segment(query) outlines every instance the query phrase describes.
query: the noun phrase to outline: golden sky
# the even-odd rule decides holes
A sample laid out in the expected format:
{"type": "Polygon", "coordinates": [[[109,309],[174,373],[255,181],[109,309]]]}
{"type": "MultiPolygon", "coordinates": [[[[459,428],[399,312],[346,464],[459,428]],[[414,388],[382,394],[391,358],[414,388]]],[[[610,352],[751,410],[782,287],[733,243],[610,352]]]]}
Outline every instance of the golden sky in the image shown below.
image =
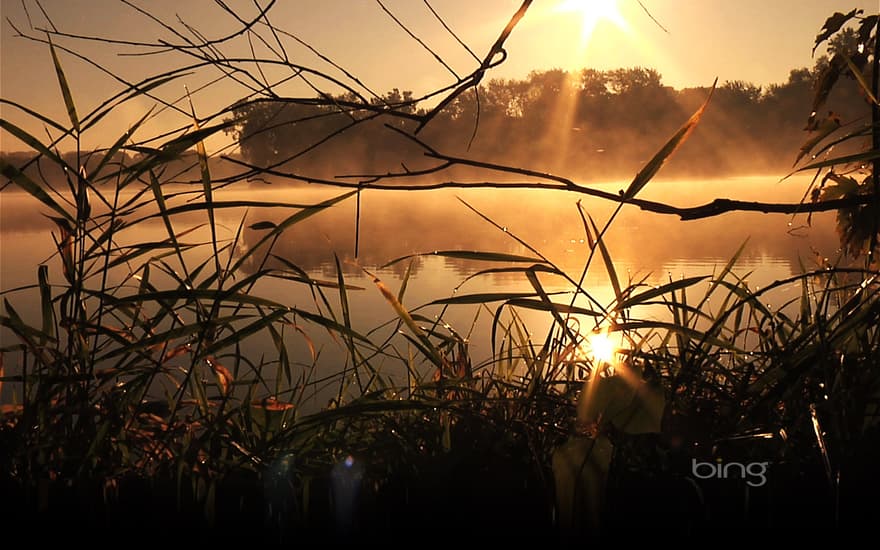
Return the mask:
{"type": "MultiPolygon", "coordinates": [[[[870,12],[871,0],[665,0],[591,0],[604,10],[583,12],[580,0],[536,0],[507,42],[508,60],[489,74],[489,78],[522,78],[535,69],[592,67],[598,69],[640,66],[657,68],[666,84],[677,88],[710,85],[713,80],[744,80],[763,85],[785,81],[791,68],[812,66],[811,50],[815,36],[829,14],[858,7],[870,12]]],[[[515,0],[382,0],[381,4],[373,0],[278,0],[269,13],[270,21],[340,65],[369,88],[380,93],[396,88],[415,91],[416,96],[453,83],[476,67],[476,62],[430,13],[431,6],[478,57],[483,57],[521,1],[515,0]],[[446,68],[417,43],[383,11],[382,4],[448,64],[446,68]]],[[[140,6],[184,34],[189,25],[211,40],[241,26],[213,0],[42,0],[41,4],[59,31],[129,41],[168,40],[179,44],[182,40],[132,7],[140,6]]],[[[22,30],[47,28],[46,18],[32,0],[0,0],[3,20],[0,47],[0,92],[4,99],[21,103],[64,125],[68,123],[47,45],[17,37],[9,21],[22,30]]],[[[194,61],[179,52],[140,56],[118,55],[146,50],[118,45],[60,38],[55,43],[76,51],[126,80],[135,81],[194,61]]],[[[207,115],[249,94],[249,89],[229,81],[196,91],[221,74],[216,69],[195,71],[156,90],[164,99],[179,99],[189,89],[199,116],[207,115]]],[[[59,54],[81,116],[124,87],[113,77],[67,52],[59,54]]],[[[150,99],[142,98],[128,103],[83,136],[83,148],[107,146],[153,105],[150,99]]],[[[344,74],[289,37],[280,35],[290,61],[345,79],[344,74]]],[[[3,104],[1,117],[46,140],[42,126],[16,108],[3,104]]],[[[167,111],[153,120],[141,137],[186,124],[184,116],[167,111]]],[[[243,36],[220,46],[226,56],[250,56],[248,42],[243,36]]],[[[227,0],[245,21],[258,12],[251,0],[227,0]]],[[[301,80],[278,88],[289,95],[316,96],[301,80]]],[[[22,144],[7,134],[2,134],[2,150],[23,149],[22,144]]],[[[265,67],[268,79],[282,79],[291,71],[265,67]]],[[[267,47],[255,42],[259,56],[273,56],[267,47]]],[[[334,92],[333,87],[313,78],[311,83],[334,92]]],[[[271,45],[273,36],[258,26],[271,45]]],[[[41,37],[40,30],[27,31],[41,37]]]]}

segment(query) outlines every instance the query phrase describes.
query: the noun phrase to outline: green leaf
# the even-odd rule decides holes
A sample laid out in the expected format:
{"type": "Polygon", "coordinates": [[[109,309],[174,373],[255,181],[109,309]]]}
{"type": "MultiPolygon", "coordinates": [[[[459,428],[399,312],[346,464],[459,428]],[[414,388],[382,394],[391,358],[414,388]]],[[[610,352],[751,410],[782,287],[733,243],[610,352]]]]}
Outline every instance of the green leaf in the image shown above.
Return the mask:
{"type": "Polygon", "coordinates": [[[244,327],[236,328],[231,335],[213,344],[204,352],[209,355],[214,354],[226,347],[241,342],[250,336],[257,333],[282,318],[288,312],[285,310],[277,310],[266,315],[262,316],[256,321],[244,327]]]}
{"type": "MultiPolygon", "coordinates": [[[[92,327],[96,332],[107,336],[124,345],[118,347],[114,347],[105,354],[96,359],[97,363],[111,358],[165,345],[170,345],[173,341],[202,333],[205,329],[205,325],[200,322],[181,326],[147,337],[140,338],[135,341],[130,341],[114,331],[108,330],[103,327],[92,327]]],[[[218,324],[231,323],[237,320],[245,319],[245,316],[217,317],[214,322],[218,324]]]]}
{"type": "Polygon", "coordinates": [[[51,54],[55,68],[57,77],[69,118],[74,129],[78,134],[80,131],[80,125],[72,95],[55,48],[50,38],[49,43],[51,54]]]}
{"type": "MultiPolygon", "coordinates": [[[[349,303],[344,277],[344,273],[338,255],[334,254],[334,258],[337,275],[337,282],[343,321],[345,328],[351,331],[351,321],[349,303]]],[[[354,363],[358,356],[353,341],[350,337],[345,337],[344,340],[347,347],[349,356],[354,363]]],[[[341,402],[343,386],[340,384],[337,396],[337,400],[341,402]]],[[[346,370],[347,362],[343,368],[342,379],[346,378],[347,374],[346,370]]],[[[357,369],[356,363],[353,368],[357,369]]]]}
{"type": "MultiPolygon", "coordinates": [[[[208,216],[211,235],[211,242],[215,263],[215,273],[221,278],[221,270],[220,261],[218,253],[216,223],[213,205],[213,189],[207,154],[203,139],[199,139],[195,143],[202,181],[204,197],[204,203],[206,207],[208,216]]],[[[187,95],[192,113],[194,133],[199,133],[200,126],[187,88],[187,95]]]]}
{"type": "Polygon", "coordinates": [[[601,317],[605,314],[593,310],[573,305],[548,301],[518,298],[507,301],[504,305],[541,311],[554,312],[558,314],[566,314],[585,315],[593,317],[601,317]]]}
{"type": "MultiPolygon", "coordinates": [[[[260,201],[213,201],[212,206],[215,211],[223,209],[258,208],[269,208],[302,209],[311,208],[316,205],[311,204],[291,203],[260,201]]],[[[129,225],[134,225],[141,222],[166,215],[169,216],[190,212],[197,212],[206,210],[207,205],[201,202],[191,202],[193,203],[184,204],[166,208],[163,212],[159,212],[147,215],[141,218],[131,221],[129,225]]],[[[249,227],[256,230],[271,229],[277,227],[276,223],[269,221],[260,221],[249,227]]]]}
{"type": "Polygon", "coordinates": [[[846,66],[845,60],[846,56],[840,53],[836,53],[822,71],[818,77],[814,87],[815,91],[812,107],[812,112],[808,118],[807,129],[812,130],[817,127],[816,119],[818,113],[824,105],[835,83],[846,66]]]}
{"type": "Polygon", "coordinates": [[[815,124],[811,132],[811,136],[801,147],[793,164],[793,167],[821,141],[829,135],[837,130],[841,125],[839,116],[833,113],[830,113],[821,123],[815,124]]]}
{"type": "Polygon", "coordinates": [[[560,327],[566,334],[569,339],[573,342],[577,340],[576,336],[567,322],[562,316],[562,312],[551,300],[541,284],[536,272],[530,270],[526,272],[526,276],[529,281],[539,296],[542,302],[547,306],[548,310],[560,327]]]}
{"type": "Polygon", "coordinates": [[[409,281],[412,274],[413,262],[414,261],[410,261],[407,266],[406,270],[402,279],[400,287],[398,291],[397,298],[400,302],[404,302],[403,301],[409,281]]]}
{"type": "Polygon", "coordinates": [[[541,272],[564,276],[564,273],[554,266],[543,264],[535,264],[528,267],[515,266],[517,267],[509,267],[491,268],[478,271],[466,277],[458,286],[459,288],[465,283],[479,276],[490,274],[513,273],[524,273],[530,270],[537,272],[541,272]]]}
{"type": "Polygon", "coordinates": [[[658,329],[677,335],[696,340],[713,345],[725,350],[740,352],[732,343],[712,337],[709,333],[705,333],[698,330],[679,323],[648,320],[635,320],[614,324],[613,329],[617,331],[645,330],[658,329]]]}
{"type": "Polygon", "coordinates": [[[858,32],[858,39],[861,44],[867,45],[870,39],[871,33],[877,24],[880,14],[875,14],[863,18],[859,26],[858,32]]]}
{"type": "MultiPolygon", "coordinates": [[[[750,237],[747,237],[728,261],[725,266],[717,276],[714,276],[710,285],[704,296],[698,305],[696,306],[698,310],[702,310],[703,306],[713,294],[718,287],[720,281],[725,279],[731,272],[734,266],[741,256],[746,246],[749,241],[750,237]]],[[[727,303],[725,299],[725,304],[727,303]]]]}
{"type": "Polygon", "coordinates": [[[83,127],[83,131],[87,130],[92,126],[96,124],[107,115],[120,107],[124,103],[157,87],[178,78],[191,75],[193,73],[181,73],[156,80],[148,79],[138,84],[133,85],[127,89],[120,92],[112,98],[104,103],[85,117],[86,121],[83,127]],[[122,96],[126,96],[118,101],[113,101],[122,96]],[[98,109],[104,109],[99,112],[98,109]]]}
{"type": "Polygon", "coordinates": [[[159,150],[145,147],[132,147],[126,148],[145,154],[145,158],[131,167],[130,172],[124,183],[127,183],[136,179],[142,174],[167,162],[178,158],[184,152],[210,136],[234,125],[237,121],[227,120],[222,123],[201,128],[178,137],[166,143],[159,150]]]}
{"type": "Polygon", "coordinates": [[[511,300],[519,298],[535,297],[539,295],[534,292],[500,292],[498,293],[482,293],[453,296],[432,301],[430,305],[479,304],[511,300]]]}

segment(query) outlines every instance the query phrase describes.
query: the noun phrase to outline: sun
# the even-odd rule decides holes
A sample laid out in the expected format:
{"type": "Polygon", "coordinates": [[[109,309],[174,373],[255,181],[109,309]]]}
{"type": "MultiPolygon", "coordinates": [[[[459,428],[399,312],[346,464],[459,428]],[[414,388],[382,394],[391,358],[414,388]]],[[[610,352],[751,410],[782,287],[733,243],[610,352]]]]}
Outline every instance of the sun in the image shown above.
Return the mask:
{"type": "Polygon", "coordinates": [[[617,0],[565,0],[557,6],[556,11],[579,14],[581,18],[581,39],[584,43],[588,42],[598,24],[602,22],[610,22],[620,29],[627,29],[627,24],[620,12],[617,0]]]}
{"type": "Polygon", "coordinates": [[[589,349],[589,354],[595,362],[602,363],[613,364],[618,350],[607,329],[600,331],[591,333],[587,338],[587,342],[589,349]]]}

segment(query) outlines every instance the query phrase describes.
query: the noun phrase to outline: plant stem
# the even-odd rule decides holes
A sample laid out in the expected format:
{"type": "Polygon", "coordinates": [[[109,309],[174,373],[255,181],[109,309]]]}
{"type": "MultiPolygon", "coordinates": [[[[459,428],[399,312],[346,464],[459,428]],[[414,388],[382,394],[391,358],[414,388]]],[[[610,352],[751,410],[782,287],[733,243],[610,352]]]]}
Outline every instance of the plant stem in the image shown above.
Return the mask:
{"type": "MultiPolygon", "coordinates": [[[[868,265],[875,260],[874,255],[877,244],[878,233],[880,233],[880,158],[874,158],[872,165],[873,209],[873,226],[867,258],[868,265]]],[[[872,92],[875,98],[879,98],[880,86],[880,19],[878,19],[875,30],[872,72],[872,92]]],[[[872,127],[872,147],[874,151],[880,150],[880,106],[876,101],[871,103],[872,127]]]]}

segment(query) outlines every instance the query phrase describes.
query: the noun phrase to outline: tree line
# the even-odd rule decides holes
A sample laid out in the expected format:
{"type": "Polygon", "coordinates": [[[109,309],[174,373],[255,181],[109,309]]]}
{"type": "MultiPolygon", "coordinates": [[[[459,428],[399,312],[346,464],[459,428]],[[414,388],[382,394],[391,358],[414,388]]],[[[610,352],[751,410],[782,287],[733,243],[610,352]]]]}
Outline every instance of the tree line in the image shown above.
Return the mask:
{"type": "MultiPolygon", "coordinates": [[[[523,79],[493,79],[457,97],[419,135],[420,139],[442,153],[560,174],[586,181],[631,177],[706,97],[708,87],[677,89],[664,85],[661,74],[654,69],[639,67],[600,71],[595,69],[534,71],[523,79]]],[[[269,166],[312,177],[362,176],[416,171],[432,165],[418,145],[392,129],[410,129],[415,125],[400,112],[425,113],[409,91],[393,90],[371,101],[376,110],[348,107],[357,103],[344,95],[310,102],[266,100],[244,103],[233,109],[238,122],[233,131],[244,159],[255,166],[269,166]],[[383,107],[398,116],[382,115],[383,107]]],[[[864,121],[871,111],[860,87],[851,79],[842,79],[808,125],[816,84],[830,61],[823,55],[812,69],[792,69],[786,82],[763,87],[744,81],[726,81],[716,89],[711,105],[693,136],[664,170],[664,175],[699,176],[766,173],[781,174],[790,170],[802,145],[818,125],[864,121]]]]}

